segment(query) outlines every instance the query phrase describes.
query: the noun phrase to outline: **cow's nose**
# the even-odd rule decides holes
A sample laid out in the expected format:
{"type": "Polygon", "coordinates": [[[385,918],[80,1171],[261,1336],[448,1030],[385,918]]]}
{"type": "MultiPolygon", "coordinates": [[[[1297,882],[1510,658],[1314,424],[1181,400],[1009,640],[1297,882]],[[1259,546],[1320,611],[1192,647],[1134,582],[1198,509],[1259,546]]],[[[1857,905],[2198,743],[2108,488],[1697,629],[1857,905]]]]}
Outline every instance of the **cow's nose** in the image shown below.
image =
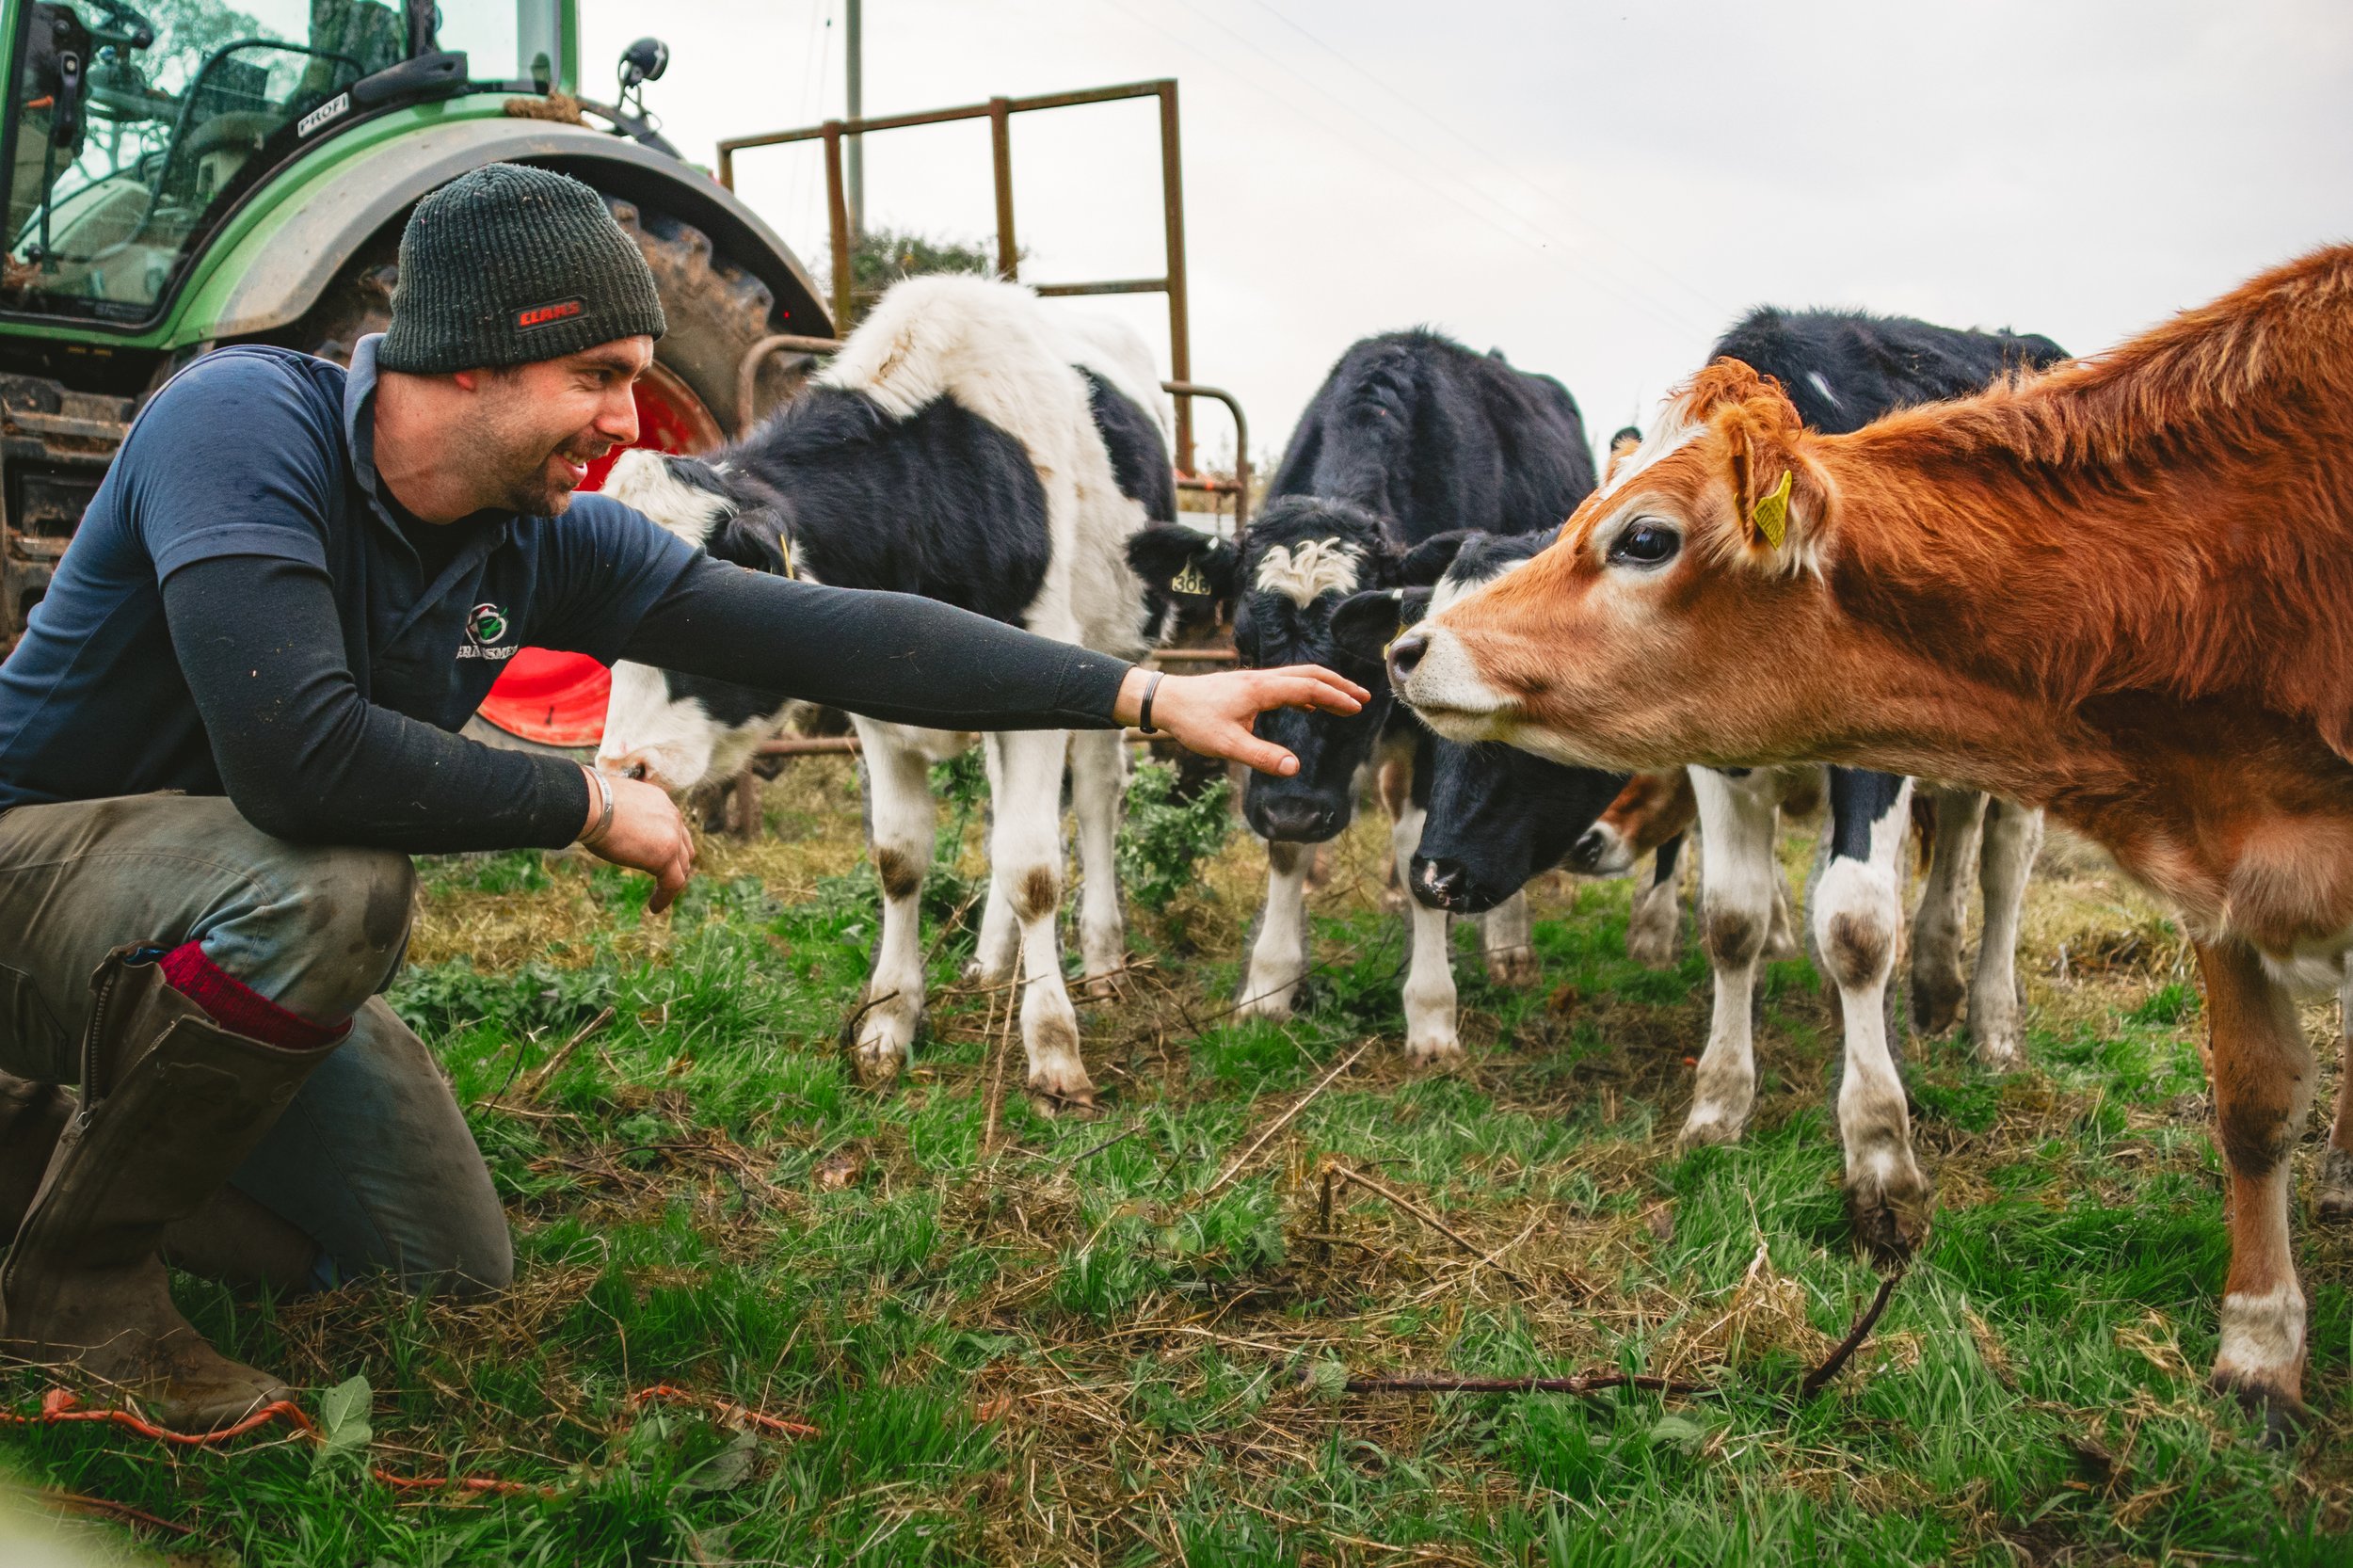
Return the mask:
{"type": "Polygon", "coordinates": [[[1390,645],[1387,653],[1387,666],[1392,683],[1400,685],[1410,678],[1428,650],[1430,638],[1426,630],[1415,629],[1404,633],[1390,645]]]}
{"type": "Polygon", "coordinates": [[[642,752],[631,752],[615,756],[600,756],[596,764],[600,770],[614,776],[645,782],[654,776],[649,760],[642,752]]]}
{"type": "Polygon", "coordinates": [[[1260,824],[1267,837],[1277,841],[1316,841],[1326,835],[1329,812],[1310,800],[1293,797],[1276,797],[1257,803],[1260,824]]]}
{"type": "Polygon", "coordinates": [[[1470,889],[1470,879],[1467,870],[1461,862],[1449,859],[1427,859],[1417,856],[1412,862],[1411,885],[1418,901],[1433,908],[1450,909],[1467,901],[1470,889]]]}
{"type": "Polygon", "coordinates": [[[1589,829],[1577,839],[1569,851],[1565,861],[1569,869],[1582,874],[1593,874],[1599,866],[1609,847],[1609,837],[1598,826],[1589,829]]]}

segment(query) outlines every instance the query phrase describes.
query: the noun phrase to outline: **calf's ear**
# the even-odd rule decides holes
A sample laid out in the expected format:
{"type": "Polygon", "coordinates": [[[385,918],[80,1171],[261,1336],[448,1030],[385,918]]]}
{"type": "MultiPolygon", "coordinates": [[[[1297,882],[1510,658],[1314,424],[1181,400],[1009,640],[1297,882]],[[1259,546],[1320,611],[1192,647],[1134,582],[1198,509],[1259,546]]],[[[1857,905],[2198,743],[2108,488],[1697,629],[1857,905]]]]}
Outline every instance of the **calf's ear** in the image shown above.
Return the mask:
{"type": "Polygon", "coordinates": [[[705,541],[705,548],[713,558],[774,575],[794,576],[799,575],[791,554],[788,520],[780,508],[756,504],[737,510],[711,533],[705,541]]]}
{"type": "Polygon", "coordinates": [[[1602,476],[1605,486],[1613,478],[1620,465],[1631,457],[1640,448],[1642,438],[1640,427],[1629,425],[1620,429],[1611,439],[1604,462],[1602,476]]]}
{"type": "Polygon", "coordinates": [[[1481,535],[1479,530],[1455,530],[1433,536],[1415,545],[1404,553],[1397,568],[1397,579],[1407,586],[1433,586],[1441,579],[1464,548],[1481,535]]]}
{"type": "Polygon", "coordinates": [[[1388,645],[1406,627],[1418,620],[1426,611],[1430,598],[1429,588],[1369,590],[1349,596],[1334,608],[1329,631],[1345,663],[1355,667],[1380,668],[1388,645]]]}
{"type": "Polygon", "coordinates": [[[1795,439],[1794,411],[1788,428],[1770,410],[1761,419],[1753,408],[1746,407],[1720,418],[1719,426],[1728,438],[1730,476],[1738,524],[1751,549],[1785,560],[1796,559],[1794,552],[1815,542],[1828,511],[1829,491],[1819,473],[1795,439]]]}
{"type": "Polygon", "coordinates": [[[1127,541],[1128,562],[1148,586],[1174,595],[1228,601],[1233,598],[1239,553],[1233,542],[1177,524],[1156,524],[1140,530],[1127,541]]]}

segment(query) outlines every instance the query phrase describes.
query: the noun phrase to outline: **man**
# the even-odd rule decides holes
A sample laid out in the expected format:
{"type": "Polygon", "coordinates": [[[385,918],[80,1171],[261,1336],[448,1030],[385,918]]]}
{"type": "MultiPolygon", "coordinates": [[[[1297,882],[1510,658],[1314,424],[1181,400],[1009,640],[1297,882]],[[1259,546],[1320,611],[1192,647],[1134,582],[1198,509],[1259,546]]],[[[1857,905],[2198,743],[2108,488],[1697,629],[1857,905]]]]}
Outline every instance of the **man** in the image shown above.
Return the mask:
{"type": "Polygon", "coordinates": [[[379,999],[405,949],[414,854],[573,843],[658,879],[653,907],[666,907],[692,871],[693,842],[665,793],[555,758],[485,747],[456,735],[502,667],[491,653],[526,643],[728,677],[909,723],[958,728],[1102,727],[1145,720],[1198,750],[1287,772],[1296,761],[1248,730],[1258,712],[1288,704],[1352,711],[1366,694],[1317,668],[1166,679],[919,598],[828,589],[720,565],[611,500],[572,496],[591,461],[637,435],[631,390],[664,325],[650,272],[592,189],[552,172],[492,165],[429,195],[405,231],[390,332],[359,344],[349,371],[285,350],[237,346],[198,360],[155,396],[128,438],[0,681],[0,1233],[16,1237],[0,1279],[0,1336],[16,1358],[76,1364],[175,1426],[211,1427],[288,1393],[274,1378],[221,1356],[171,1307],[162,1258],[230,1281],[298,1290],[380,1270],[413,1289],[497,1290],[511,1278],[511,1240],[481,1158],[427,1050],[379,999]]]}

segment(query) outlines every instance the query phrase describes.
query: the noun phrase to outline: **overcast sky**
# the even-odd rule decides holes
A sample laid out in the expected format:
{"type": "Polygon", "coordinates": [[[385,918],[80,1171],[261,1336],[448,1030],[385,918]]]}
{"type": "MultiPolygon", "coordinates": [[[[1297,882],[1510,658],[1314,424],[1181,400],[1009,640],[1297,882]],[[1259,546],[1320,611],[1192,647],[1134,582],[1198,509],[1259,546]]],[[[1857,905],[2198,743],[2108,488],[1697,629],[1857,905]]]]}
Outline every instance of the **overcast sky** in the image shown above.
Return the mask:
{"type": "MultiPolygon", "coordinates": [[[[1596,441],[1649,409],[1737,315],[1754,304],[1859,306],[1961,326],[2015,326],[2088,353],[2313,246],[2353,238],[2353,7],[2343,0],[1971,0],[1966,4],[1422,0],[865,0],[865,107],[870,116],[1169,75],[1180,80],[1194,376],[1241,395],[1258,452],[1275,451],[1336,356],[1361,335],[1426,322],[1567,383],[1596,441]]],[[[843,111],[841,0],[584,0],[588,91],[608,98],[619,48],[648,30],[671,44],[673,65],[648,100],[688,156],[710,162],[718,136],[810,123],[843,111]]],[[[1032,282],[1160,271],[1156,119],[1149,101],[1026,117],[1014,122],[1016,222],[1032,282]]],[[[975,241],[993,232],[985,122],[869,138],[868,221],[975,241]]],[[[822,174],[813,152],[771,149],[739,159],[739,190],[826,278],[822,174]]],[[[1167,356],[1165,307],[1144,298],[1071,304],[1130,316],[1167,356]]],[[[1231,443],[1222,413],[1203,410],[1205,456],[1231,443]]]]}

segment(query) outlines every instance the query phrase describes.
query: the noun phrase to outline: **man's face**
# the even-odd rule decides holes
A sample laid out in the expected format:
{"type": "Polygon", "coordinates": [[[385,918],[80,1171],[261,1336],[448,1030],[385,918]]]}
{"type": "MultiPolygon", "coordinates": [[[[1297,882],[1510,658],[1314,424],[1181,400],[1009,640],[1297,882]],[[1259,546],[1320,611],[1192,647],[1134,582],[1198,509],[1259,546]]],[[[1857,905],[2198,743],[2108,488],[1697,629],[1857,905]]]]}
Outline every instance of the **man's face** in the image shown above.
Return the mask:
{"type": "Polygon", "coordinates": [[[653,359],[653,339],[640,335],[616,340],[558,359],[491,371],[461,373],[456,380],[472,394],[465,416],[466,428],[452,432],[451,448],[481,480],[493,504],[527,515],[554,516],[564,512],[592,461],[637,439],[638,429],[632,387],[653,359]]]}

